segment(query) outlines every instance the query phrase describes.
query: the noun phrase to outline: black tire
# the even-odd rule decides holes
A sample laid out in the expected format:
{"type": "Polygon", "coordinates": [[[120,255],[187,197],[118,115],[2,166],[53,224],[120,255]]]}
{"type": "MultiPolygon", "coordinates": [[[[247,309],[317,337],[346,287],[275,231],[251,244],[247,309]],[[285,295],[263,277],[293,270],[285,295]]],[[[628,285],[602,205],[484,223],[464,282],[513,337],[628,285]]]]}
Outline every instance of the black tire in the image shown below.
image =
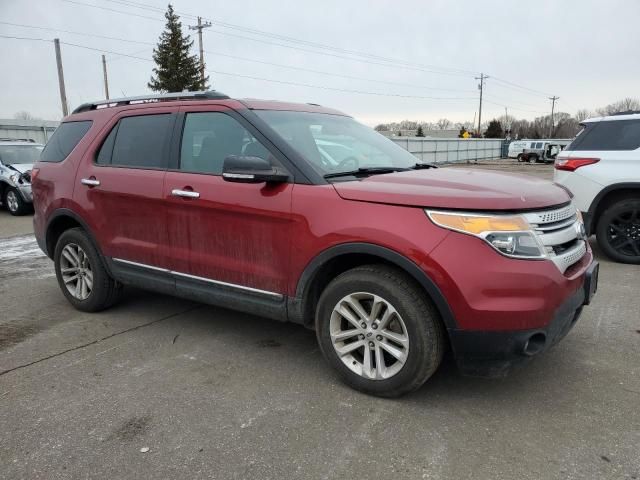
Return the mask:
{"type": "Polygon", "coordinates": [[[528,160],[531,164],[533,164],[537,163],[538,159],[539,158],[535,155],[529,155],[528,160]]]}
{"type": "Polygon", "coordinates": [[[353,388],[366,393],[384,397],[397,397],[418,389],[436,370],[440,363],[447,343],[442,322],[435,308],[423,290],[405,273],[395,268],[384,265],[366,265],[344,272],[329,283],[320,297],[316,313],[316,333],[321,350],[326,360],[338,373],[344,382],[353,388]],[[367,292],[381,297],[393,305],[405,324],[409,345],[406,360],[397,373],[389,378],[375,380],[366,378],[354,372],[343,362],[333,346],[330,334],[330,320],[334,307],[346,296],[358,292],[367,292]]]}
{"type": "Polygon", "coordinates": [[[56,275],[60,288],[67,299],[76,309],[87,312],[96,312],[106,309],[118,301],[122,292],[122,285],[110,277],[104,265],[102,258],[87,233],[81,228],[72,228],[64,232],[57,241],[54,254],[54,262],[56,275]],[[61,258],[63,249],[70,244],[80,247],[88,259],[93,278],[93,284],[87,298],[81,300],[73,296],[65,284],[61,270],[61,258]]]}
{"type": "Polygon", "coordinates": [[[596,236],[599,245],[608,257],[617,262],[631,264],[640,264],[640,199],[626,198],[612,204],[605,210],[597,221],[596,236]]]}
{"type": "Polygon", "coordinates": [[[31,212],[32,210],[32,205],[24,201],[20,193],[16,188],[12,187],[7,187],[4,193],[3,199],[3,204],[10,214],[16,216],[21,216],[31,212]]]}
{"type": "Polygon", "coordinates": [[[518,162],[522,162],[523,161],[522,158],[522,154],[518,154],[517,159],[518,162]]]}

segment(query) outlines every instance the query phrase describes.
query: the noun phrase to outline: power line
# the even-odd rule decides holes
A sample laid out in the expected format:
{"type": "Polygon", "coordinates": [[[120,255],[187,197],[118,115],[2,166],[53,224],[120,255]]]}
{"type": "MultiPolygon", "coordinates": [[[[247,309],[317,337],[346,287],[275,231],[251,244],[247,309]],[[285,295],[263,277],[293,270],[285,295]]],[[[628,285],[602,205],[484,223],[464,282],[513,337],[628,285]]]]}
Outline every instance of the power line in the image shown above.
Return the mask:
{"type": "Polygon", "coordinates": [[[340,74],[307,68],[271,62],[244,57],[205,50],[204,52],[208,54],[230,58],[237,60],[252,62],[266,65],[318,74],[353,80],[358,80],[384,84],[402,86],[421,89],[424,90],[434,90],[456,92],[473,93],[472,91],[434,87],[405,83],[381,80],[355,76],[340,74]]]}
{"type": "MultiPolygon", "coordinates": [[[[390,97],[429,100],[472,100],[474,97],[441,97],[427,96],[409,95],[375,92],[352,89],[347,89],[297,82],[287,81],[247,75],[237,73],[214,70],[206,70],[208,72],[217,74],[264,81],[275,83],[327,90],[368,95],[390,97]]],[[[121,56],[148,62],[154,62],[150,59],[104,49],[97,48],[61,41],[60,44],[98,52],[121,56]]],[[[0,37],[30,40],[37,40],[47,42],[52,40],[24,37],[11,37],[0,34],[0,37]]]]}
{"type": "MultiPolygon", "coordinates": [[[[264,44],[272,45],[319,55],[327,56],[346,60],[387,67],[404,68],[404,69],[436,74],[469,77],[473,74],[460,73],[436,70],[414,66],[401,64],[393,65],[386,63],[377,62],[360,58],[355,58],[324,51],[319,51],[270,41],[218,30],[211,29],[209,32],[264,44]]],[[[149,17],[128,12],[92,4],[81,2],[74,0],[63,0],[64,2],[96,8],[117,13],[139,17],[161,22],[161,19],[149,17]]]]}
{"type": "Polygon", "coordinates": [[[506,104],[494,102],[486,99],[485,100],[484,98],[483,103],[487,103],[498,106],[503,107],[507,107],[512,110],[516,110],[534,113],[546,114],[546,112],[537,110],[523,109],[524,108],[515,107],[506,104]]]}
{"type": "MultiPolygon", "coordinates": [[[[359,56],[387,62],[396,64],[411,65],[419,66],[424,68],[437,69],[445,71],[471,75],[477,72],[462,69],[424,64],[391,58],[364,52],[347,49],[312,41],[304,40],[289,36],[274,33],[235,24],[207,18],[206,20],[223,27],[242,31],[271,38],[325,50],[327,49],[345,54],[359,56]]],[[[161,8],[139,2],[120,0],[107,0],[109,2],[127,6],[160,13],[165,11],[161,8]]],[[[184,17],[198,18],[196,16],[183,12],[175,12],[184,17]]]]}
{"type": "Polygon", "coordinates": [[[104,39],[133,43],[149,45],[155,45],[155,43],[121,38],[89,33],[73,31],[62,29],[29,25],[0,21],[0,25],[1,24],[24,28],[35,29],[56,32],[65,33],[75,35],[99,38],[104,39]]]}
{"type": "MultiPolygon", "coordinates": [[[[441,67],[400,60],[342,48],[324,44],[295,38],[288,36],[226,22],[210,19],[206,19],[214,24],[227,28],[239,30],[246,32],[303,45],[310,46],[316,48],[326,49],[347,54],[365,57],[401,65],[410,66],[417,66],[425,68],[438,69],[444,74],[446,70],[450,73],[467,74],[471,75],[477,73],[472,71],[447,67],[441,67]]],[[[162,8],[140,2],[136,2],[131,0],[106,0],[120,5],[161,13],[165,12],[162,8]]],[[[504,84],[499,86],[508,86],[546,97],[550,94],[527,87],[498,77],[492,76],[495,81],[504,84]]],[[[179,15],[194,18],[198,18],[190,13],[176,11],[179,15]]],[[[229,34],[217,31],[216,31],[216,33],[229,34]]]]}
{"type": "MultiPolygon", "coordinates": [[[[206,19],[217,25],[235,29],[255,34],[279,39],[293,43],[302,44],[319,48],[341,51],[350,55],[355,55],[379,59],[388,63],[378,63],[356,58],[342,56],[323,51],[317,51],[244,36],[215,30],[211,30],[211,32],[266,44],[287,48],[295,49],[306,52],[378,65],[388,67],[392,63],[407,69],[437,74],[467,76],[473,72],[467,70],[430,66],[368,54],[303,40],[228,23],[214,20],[206,19]]],[[[511,87],[532,94],[546,97],[550,94],[497,77],[491,76],[495,81],[507,88],[511,87]]],[[[151,17],[74,0],[62,0],[67,2],[138,17],[156,21],[163,21],[158,18],[151,17]]],[[[163,9],[147,4],[121,0],[107,0],[121,5],[161,13],[163,9]]],[[[175,12],[186,17],[197,18],[196,16],[183,12],[175,12]]]]}
{"type": "Polygon", "coordinates": [[[540,91],[516,84],[512,82],[496,77],[491,77],[495,81],[504,84],[504,87],[522,90],[530,94],[541,96],[548,97],[549,94],[540,91]]]}
{"type": "Polygon", "coordinates": [[[361,91],[363,90],[346,89],[303,83],[265,78],[241,74],[211,70],[207,70],[207,72],[238,77],[264,81],[288,85],[302,86],[311,88],[361,94],[380,96],[417,99],[442,100],[473,100],[473,97],[442,97],[420,96],[412,95],[392,94],[377,92],[361,91]]]}
{"type": "Polygon", "coordinates": [[[1,34],[0,33],[0,37],[3,38],[12,39],[29,40],[46,42],[50,42],[53,40],[49,39],[46,39],[30,37],[14,36],[12,36],[1,34]]]}
{"type": "MultiPolygon", "coordinates": [[[[284,68],[335,77],[362,81],[415,88],[423,90],[432,90],[456,92],[474,93],[468,90],[444,88],[398,82],[362,77],[341,74],[277,63],[239,56],[206,50],[203,49],[204,53],[239,60],[284,68]]],[[[15,24],[7,22],[0,22],[0,24],[7,24],[20,27],[40,29],[77,35],[102,38],[126,42],[143,44],[156,46],[154,43],[116,37],[112,37],[73,31],[19,24],[15,24]]],[[[126,54],[114,54],[120,56],[134,55],[146,51],[146,49],[126,54]]]]}

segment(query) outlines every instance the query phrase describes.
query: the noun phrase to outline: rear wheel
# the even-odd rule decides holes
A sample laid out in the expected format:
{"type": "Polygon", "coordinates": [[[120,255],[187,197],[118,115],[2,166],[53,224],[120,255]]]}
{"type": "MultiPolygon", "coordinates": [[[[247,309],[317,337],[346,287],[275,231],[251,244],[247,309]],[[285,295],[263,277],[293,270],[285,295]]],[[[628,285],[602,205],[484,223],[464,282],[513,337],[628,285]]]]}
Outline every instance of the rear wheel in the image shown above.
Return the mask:
{"type": "Polygon", "coordinates": [[[31,205],[23,200],[21,195],[18,190],[12,187],[10,187],[5,190],[3,201],[5,206],[11,215],[18,216],[23,215],[27,213],[31,210],[31,205]]]}
{"type": "Polygon", "coordinates": [[[614,203],[605,210],[598,221],[596,232],[597,241],[607,256],[620,263],[640,264],[640,199],[625,199],[614,203]]]}
{"type": "Polygon", "coordinates": [[[423,291],[402,271],[384,265],[370,265],[352,269],[338,276],[328,285],[320,297],[316,317],[316,332],[322,352],[328,362],[348,385],[363,392],[386,397],[396,397],[417,389],[434,373],[440,363],[446,343],[443,328],[438,315],[423,291]]]}
{"type": "Polygon", "coordinates": [[[518,162],[522,162],[523,161],[522,154],[518,154],[517,159],[518,162]]]}
{"type": "Polygon", "coordinates": [[[54,257],[56,276],[60,287],[67,300],[78,310],[90,312],[100,311],[110,306],[118,300],[122,289],[121,285],[110,277],[105,268],[100,255],[85,231],[80,228],[74,228],[66,231],[61,235],[56,245],[54,257]]]}

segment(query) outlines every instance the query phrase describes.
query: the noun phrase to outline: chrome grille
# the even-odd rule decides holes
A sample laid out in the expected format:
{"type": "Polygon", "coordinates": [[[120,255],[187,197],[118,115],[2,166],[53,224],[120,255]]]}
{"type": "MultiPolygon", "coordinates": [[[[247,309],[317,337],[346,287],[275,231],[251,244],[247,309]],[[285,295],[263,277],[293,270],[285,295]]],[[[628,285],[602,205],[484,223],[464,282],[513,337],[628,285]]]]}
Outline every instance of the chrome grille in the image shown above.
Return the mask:
{"type": "Polygon", "coordinates": [[[562,208],[538,212],[528,212],[523,215],[531,225],[544,248],[549,259],[554,262],[558,269],[563,273],[572,265],[578,262],[587,252],[586,240],[581,233],[580,222],[577,216],[576,209],[572,203],[562,208]]]}

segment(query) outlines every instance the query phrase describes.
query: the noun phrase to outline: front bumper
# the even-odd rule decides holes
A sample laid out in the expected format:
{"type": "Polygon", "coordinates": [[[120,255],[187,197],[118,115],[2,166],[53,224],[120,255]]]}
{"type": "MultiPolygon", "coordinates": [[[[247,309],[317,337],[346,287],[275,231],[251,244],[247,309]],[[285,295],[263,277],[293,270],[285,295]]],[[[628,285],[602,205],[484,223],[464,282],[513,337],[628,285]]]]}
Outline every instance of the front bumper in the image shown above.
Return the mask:
{"type": "Polygon", "coordinates": [[[513,365],[526,361],[550,348],[564,338],[577,322],[584,306],[589,304],[597,289],[599,265],[594,261],[585,272],[583,286],[579,288],[559,306],[546,326],[534,329],[509,331],[449,330],[449,335],[458,366],[463,374],[488,377],[500,377],[506,375],[513,365]]]}
{"type": "Polygon", "coordinates": [[[23,200],[28,203],[33,203],[33,198],[32,189],[31,185],[17,185],[17,188],[21,195],[23,200]]]}

